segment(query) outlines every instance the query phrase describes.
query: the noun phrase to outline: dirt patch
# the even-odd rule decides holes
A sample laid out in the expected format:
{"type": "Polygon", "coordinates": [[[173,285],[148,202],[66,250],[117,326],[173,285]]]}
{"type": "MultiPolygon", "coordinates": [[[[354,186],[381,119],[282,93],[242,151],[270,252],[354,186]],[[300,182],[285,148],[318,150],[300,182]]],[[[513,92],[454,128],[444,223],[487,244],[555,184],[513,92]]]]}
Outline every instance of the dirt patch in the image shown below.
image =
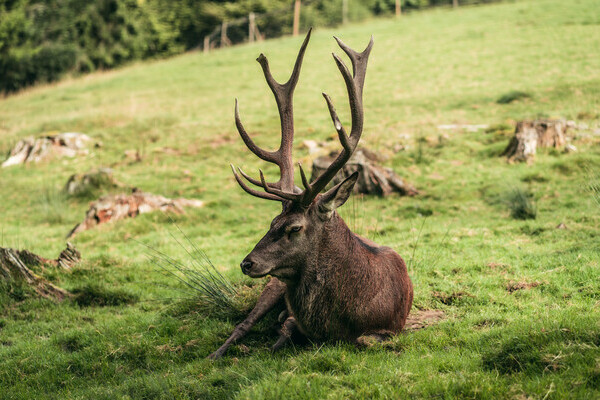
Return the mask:
{"type": "Polygon", "coordinates": [[[512,293],[519,290],[524,290],[533,288],[541,285],[544,283],[535,281],[533,282],[523,282],[525,281],[518,282],[514,281],[510,281],[506,286],[506,290],[510,293],[512,293]]]}
{"type": "Polygon", "coordinates": [[[228,145],[234,142],[234,140],[231,136],[227,135],[219,135],[210,141],[209,145],[210,145],[212,149],[216,149],[225,145],[228,145]]]}
{"type": "Polygon", "coordinates": [[[441,310],[417,310],[411,312],[408,317],[405,325],[404,330],[409,331],[414,331],[419,330],[438,323],[446,318],[445,313],[441,310]]]}
{"type": "Polygon", "coordinates": [[[455,303],[459,300],[466,297],[472,297],[470,298],[476,297],[471,294],[463,291],[455,292],[448,294],[447,293],[434,291],[432,294],[433,297],[437,299],[442,303],[446,305],[451,305],[455,303]]]}

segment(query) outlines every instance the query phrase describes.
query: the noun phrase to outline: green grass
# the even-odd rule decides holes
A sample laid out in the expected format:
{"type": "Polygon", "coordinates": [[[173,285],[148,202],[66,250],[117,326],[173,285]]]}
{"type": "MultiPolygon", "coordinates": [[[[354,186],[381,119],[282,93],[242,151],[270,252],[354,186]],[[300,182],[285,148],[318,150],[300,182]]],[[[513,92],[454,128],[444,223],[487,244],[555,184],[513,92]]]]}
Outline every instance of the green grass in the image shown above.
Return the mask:
{"type": "Polygon", "coordinates": [[[264,167],[268,177],[277,172],[246,151],[233,125],[233,98],[239,97],[242,118],[260,146],[275,147],[279,142],[277,110],[255,58],[264,51],[278,80],[286,79],[302,38],[285,38],[221,50],[207,55],[196,53],[39,87],[0,100],[0,152],[6,152],[19,138],[51,131],[81,131],[104,143],[88,156],[0,170],[0,246],[23,248],[53,258],[64,248],[64,236],[85,215],[87,200],[59,195],[69,175],[112,164],[117,181],[170,197],[183,196],[203,199],[207,205],[172,219],[238,289],[238,312],[221,312],[202,301],[188,299],[176,282],[147,258],[145,244],[185,263],[190,258],[172,236],[180,234],[170,217],[155,212],[77,235],[73,240],[85,260],[72,271],[36,270],[57,285],[102,300],[104,306],[87,306],[72,298],[59,304],[35,298],[24,288],[0,289],[0,399],[47,398],[100,399],[291,398],[528,398],[555,399],[600,397],[600,209],[597,186],[600,157],[600,138],[589,131],[575,135],[576,153],[539,152],[533,165],[507,163],[499,155],[507,144],[515,119],[560,116],[598,127],[600,103],[600,6],[596,0],[535,0],[411,13],[398,20],[382,19],[332,30],[316,30],[307,52],[296,94],[296,160],[311,164],[301,141],[336,136],[320,93],[325,90],[334,99],[343,123],[350,121],[343,82],[329,54],[336,49],[333,33],[357,49],[365,46],[371,34],[376,38],[366,82],[364,145],[389,155],[386,163],[424,192],[416,198],[360,198],[341,209],[350,226],[381,244],[391,246],[409,262],[417,309],[444,309],[447,319],[428,329],[397,336],[388,343],[365,350],[341,343],[298,345],[273,355],[267,350],[276,338],[273,315],[261,323],[223,359],[212,363],[204,358],[221,344],[259,293],[262,282],[243,277],[237,265],[266,231],[279,206],[245,195],[230,176],[229,161],[252,171],[264,167]],[[503,198],[507,191],[524,184],[536,200],[536,220],[513,220],[503,198]],[[491,129],[477,132],[439,132],[438,124],[491,124],[491,129]],[[532,96],[505,104],[496,103],[501,96],[517,90],[532,96]],[[127,164],[122,156],[126,149],[140,149],[143,162],[127,164]],[[508,292],[515,282],[540,284],[508,292]],[[179,156],[160,151],[164,146],[179,149],[179,156]],[[399,141],[407,145],[406,151],[390,152],[399,141]]]}

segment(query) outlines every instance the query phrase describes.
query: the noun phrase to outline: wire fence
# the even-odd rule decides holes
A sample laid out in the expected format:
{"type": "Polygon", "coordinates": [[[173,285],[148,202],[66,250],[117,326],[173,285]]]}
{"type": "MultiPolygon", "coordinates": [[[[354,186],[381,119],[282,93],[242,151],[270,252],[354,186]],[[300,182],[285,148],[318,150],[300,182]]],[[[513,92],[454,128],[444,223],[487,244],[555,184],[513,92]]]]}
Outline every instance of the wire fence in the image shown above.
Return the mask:
{"type": "MultiPolygon", "coordinates": [[[[289,32],[289,27],[287,29],[269,30],[269,24],[273,23],[274,18],[291,23],[291,31],[294,35],[298,35],[302,7],[310,6],[316,0],[294,0],[284,7],[264,13],[257,13],[251,12],[247,15],[233,20],[224,21],[209,34],[205,36],[201,47],[205,53],[218,48],[228,47],[237,44],[259,41],[263,40],[267,37],[274,37],[281,36],[289,32]]],[[[340,7],[340,20],[344,25],[348,20],[348,16],[353,3],[348,0],[342,0],[340,7]]],[[[395,0],[395,6],[378,15],[394,15],[399,18],[404,12],[401,0],[395,0]]],[[[459,0],[447,0],[447,5],[454,8],[459,7],[459,0]]],[[[501,0],[481,0],[485,3],[501,0]]],[[[446,3],[437,3],[437,7],[446,3]]],[[[474,1],[466,1],[471,4],[474,1]]]]}

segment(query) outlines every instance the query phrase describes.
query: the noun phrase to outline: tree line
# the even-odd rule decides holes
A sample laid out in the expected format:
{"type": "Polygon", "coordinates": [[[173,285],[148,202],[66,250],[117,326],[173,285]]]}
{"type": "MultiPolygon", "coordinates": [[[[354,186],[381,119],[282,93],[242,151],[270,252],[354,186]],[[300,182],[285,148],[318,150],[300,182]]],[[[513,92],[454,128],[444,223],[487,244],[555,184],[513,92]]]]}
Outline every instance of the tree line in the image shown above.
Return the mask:
{"type": "MultiPolygon", "coordinates": [[[[0,0],[0,92],[10,93],[39,82],[50,82],[58,79],[65,73],[85,73],[100,69],[110,69],[134,60],[164,57],[202,47],[204,37],[212,33],[225,21],[235,21],[255,12],[257,27],[265,37],[274,37],[292,32],[294,0],[231,0],[227,1],[189,0],[170,1],[164,0],[0,0]]],[[[397,0],[304,0],[302,4],[300,23],[301,30],[311,26],[333,26],[346,20],[359,20],[374,15],[394,14],[397,0]],[[341,11],[346,6],[346,13],[341,11]]],[[[450,4],[452,0],[401,0],[402,11],[433,6],[450,4]]],[[[233,24],[228,31],[228,38],[234,44],[247,40],[248,27],[233,24]]],[[[495,0],[460,0],[460,4],[468,4],[490,2],[495,0]]]]}

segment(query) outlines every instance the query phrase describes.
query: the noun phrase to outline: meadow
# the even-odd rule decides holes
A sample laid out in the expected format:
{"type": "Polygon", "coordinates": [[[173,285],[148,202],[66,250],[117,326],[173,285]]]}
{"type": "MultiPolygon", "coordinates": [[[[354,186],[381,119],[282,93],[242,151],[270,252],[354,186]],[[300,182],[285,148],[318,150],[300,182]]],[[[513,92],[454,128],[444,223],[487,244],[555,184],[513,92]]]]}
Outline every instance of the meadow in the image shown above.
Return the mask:
{"type": "Polygon", "coordinates": [[[196,52],[161,61],[142,63],[37,87],[0,99],[0,153],[5,154],[20,138],[52,132],[84,132],[103,144],[86,156],[0,169],[0,247],[24,248],[51,259],[64,248],[66,233],[83,218],[91,198],[67,197],[61,190],[70,175],[111,164],[118,180],[152,193],[201,199],[207,204],[183,215],[147,214],[78,234],[72,241],[84,257],[70,273],[46,267],[36,271],[55,284],[80,295],[59,303],[36,297],[25,288],[0,286],[0,399],[216,399],[425,398],[596,399],[600,397],[600,45],[600,4],[595,0],[533,0],[409,13],[397,19],[377,19],[333,29],[316,29],[307,51],[295,97],[295,160],[311,165],[303,140],[337,140],[321,91],[331,95],[346,126],[350,120],[344,84],[329,53],[339,53],[332,34],[361,51],[373,34],[375,42],[368,69],[364,95],[365,127],[361,144],[388,156],[384,163],[423,191],[416,198],[355,196],[340,211],[354,231],[396,250],[407,262],[415,291],[414,310],[444,310],[445,319],[424,329],[403,334],[364,350],[345,343],[320,343],[292,346],[272,355],[268,347],[276,341],[275,316],[268,317],[222,359],[212,362],[205,357],[218,348],[252,305],[263,283],[243,276],[238,264],[265,232],[280,206],[245,194],[231,176],[230,161],[252,174],[260,167],[271,177],[278,172],[247,151],[233,124],[233,100],[238,97],[244,125],[261,146],[275,148],[279,142],[277,109],[255,58],[264,51],[276,79],[286,80],[302,39],[289,37],[224,49],[205,54],[196,52]],[[233,311],[217,308],[183,287],[148,257],[148,247],[190,264],[189,246],[179,228],[238,290],[233,311]],[[570,131],[577,152],[539,150],[534,163],[509,164],[501,155],[518,120],[538,117],[572,119],[581,128],[570,131]],[[535,206],[535,219],[515,219],[511,212],[515,193],[525,193],[535,206]],[[487,124],[488,129],[440,131],[442,124],[487,124]],[[127,162],[122,154],[131,148],[141,152],[141,162],[127,162]],[[518,90],[528,96],[500,101],[518,90]]]}

